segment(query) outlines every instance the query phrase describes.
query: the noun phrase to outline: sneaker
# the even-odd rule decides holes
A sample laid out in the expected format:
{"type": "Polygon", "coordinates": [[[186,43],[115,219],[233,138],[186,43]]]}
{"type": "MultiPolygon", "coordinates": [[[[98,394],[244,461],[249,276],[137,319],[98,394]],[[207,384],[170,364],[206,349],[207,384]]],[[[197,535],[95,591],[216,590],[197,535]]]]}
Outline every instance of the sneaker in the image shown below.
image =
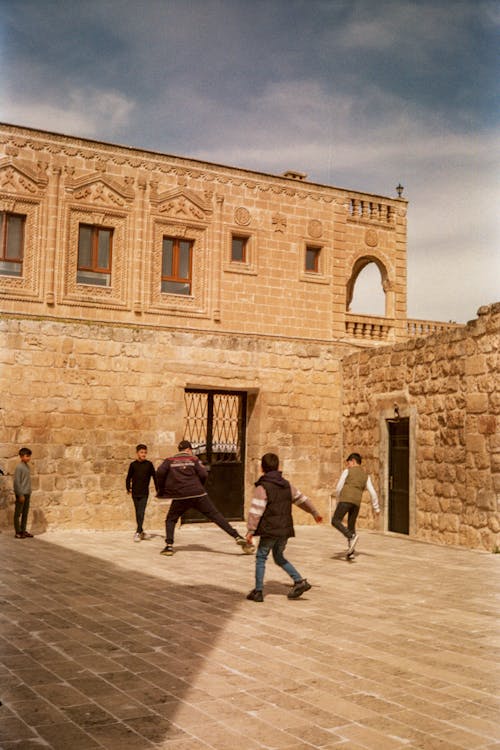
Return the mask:
{"type": "Polygon", "coordinates": [[[246,598],[248,600],[254,601],[257,602],[263,602],[264,599],[262,590],[252,589],[254,590],[250,591],[246,598]]]}
{"type": "Polygon", "coordinates": [[[241,547],[244,554],[252,554],[255,552],[255,548],[253,544],[249,544],[244,537],[239,536],[235,538],[237,545],[241,547]]]}
{"type": "Polygon", "coordinates": [[[299,598],[302,594],[311,589],[311,584],[305,579],[301,580],[303,581],[295,582],[293,586],[289,591],[286,598],[293,599],[299,598]]]}
{"type": "Polygon", "coordinates": [[[138,532],[137,531],[134,535],[133,541],[136,542],[140,542],[141,540],[141,534],[138,532]]]}
{"type": "Polygon", "coordinates": [[[22,532],[22,537],[25,538],[33,538],[33,535],[30,533],[26,531],[22,532]]]}
{"type": "Polygon", "coordinates": [[[355,533],[349,540],[348,550],[348,554],[352,553],[357,543],[359,538],[357,534],[355,533]]]}
{"type": "Polygon", "coordinates": [[[161,554],[167,556],[171,556],[174,554],[174,550],[172,545],[168,545],[168,543],[160,553],[161,554]]]}
{"type": "Polygon", "coordinates": [[[24,538],[23,534],[21,533],[15,533],[15,537],[16,539],[20,539],[24,538]]]}
{"type": "Polygon", "coordinates": [[[140,535],[140,539],[143,540],[151,540],[151,536],[149,535],[145,532],[141,532],[140,535]]]}

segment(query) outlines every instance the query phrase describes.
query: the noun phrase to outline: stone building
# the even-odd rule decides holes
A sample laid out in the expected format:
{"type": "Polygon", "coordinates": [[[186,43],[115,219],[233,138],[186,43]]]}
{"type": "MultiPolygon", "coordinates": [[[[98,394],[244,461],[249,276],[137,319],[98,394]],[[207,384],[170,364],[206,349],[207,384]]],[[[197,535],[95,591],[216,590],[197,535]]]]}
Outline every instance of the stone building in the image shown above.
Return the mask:
{"type": "MultiPolygon", "coordinates": [[[[296,171],[276,176],[4,124],[0,129],[0,207],[2,238],[0,262],[2,394],[0,452],[3,468],[12,473],[21,444],[33,448],[33,518],[37,527],[132,528],[132,508],[124,489],[125,473],[137,442],[146,442],[155,465],[186,436],[210,467],[209,492],[230,519],[242,520],[263,451],[279,452],[284,469],[327,516],[331,509],[333,485],[342,467],[345,450],[362,445],[367,464],[380,483],[384,529],[392,530],[389,509],[394,501],[387,486],[391,451],[383,447],[392,428],[389,400],[397,400],[403,421],[408,410],[420,414],[410,422],[410,454],[419,455],[427,445],[435,422],[425,418],[427,380],[421,376],[419,398],[405,400],[386,372],[370,379],[370,358],[399,382],[396,371],[413,368],[411,354],[465,335],[463,327],[406,319],[406,201],[315,184],[296,171]],[[357,278],[369,262],[378,266],[385,302],[385,317],[354,315],[349,309],[357,278]],[[376,416],[365,409],[375,401],[379,406],[376,416]],[[363,398],[353,390],[352,372],[363,398]]],[[[401,533],[474,546],[491,546],[494,531],[449,535],[439,519],[437,534],[425,482],[412,458],[404,501],[411,510],[411,523],[401,533]]],[[[8,477],[0,481],[0,526],[11,524],[12,499],[8,477]]],[[[160,528],[166,508],[153,499],[148,510],[149,526],[160,528]]],[[[491,430],[494,404],[489,398],[481,422],[491,430]]],[[[365,512],[361,523],[373,523],[365,512]]]]}

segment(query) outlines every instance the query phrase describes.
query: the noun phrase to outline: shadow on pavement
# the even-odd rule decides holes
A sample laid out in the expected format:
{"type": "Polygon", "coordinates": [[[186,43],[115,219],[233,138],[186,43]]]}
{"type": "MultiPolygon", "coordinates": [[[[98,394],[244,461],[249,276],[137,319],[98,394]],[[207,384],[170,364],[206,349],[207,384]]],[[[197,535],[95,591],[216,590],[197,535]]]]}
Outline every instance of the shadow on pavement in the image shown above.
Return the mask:
{"type": "Polygon", "coordinates": [[[0,599],[0,700],[0,745],[2,749],[39,747],[85,749],[118,747],[142,750],[166,739],[194,739],[172,722],[180,700],[204,696],[193,684],[206,656],[214,646],[219,633],[241,602],[241,595],[219,586],[178,584],[137,571],[126,570],[108,562],[44,541],[40,538],[20,542],[4,535],[2,539],[0,599]]]}

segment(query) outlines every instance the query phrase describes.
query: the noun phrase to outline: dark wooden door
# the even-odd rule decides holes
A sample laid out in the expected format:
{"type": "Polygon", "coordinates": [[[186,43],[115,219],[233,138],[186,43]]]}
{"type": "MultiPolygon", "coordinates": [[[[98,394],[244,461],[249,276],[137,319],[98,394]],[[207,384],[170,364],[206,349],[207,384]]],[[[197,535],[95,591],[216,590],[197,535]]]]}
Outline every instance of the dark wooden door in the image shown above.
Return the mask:
{"type": "MultiPolygon", "coordinates": [[[[186,389],[185,394],[185,422],[184,439],[191,441],[194,451],[208,468],[209,473],[205,489],[216,506],[227,519],[235,521],[243,519],[244,509],[245,430],[246,424],[246,392],[186,389]]],[[[182,519],[182,523],[208,521],[205,517],[194,511],[189,511],[182,519]]]]}
{"type": "Polygon", "coordinates": [[[388,421],[389,433],[389,505],[388,530],[404,534],[409,534],[409,418],[403,418],[396,422],[388,421]]]}

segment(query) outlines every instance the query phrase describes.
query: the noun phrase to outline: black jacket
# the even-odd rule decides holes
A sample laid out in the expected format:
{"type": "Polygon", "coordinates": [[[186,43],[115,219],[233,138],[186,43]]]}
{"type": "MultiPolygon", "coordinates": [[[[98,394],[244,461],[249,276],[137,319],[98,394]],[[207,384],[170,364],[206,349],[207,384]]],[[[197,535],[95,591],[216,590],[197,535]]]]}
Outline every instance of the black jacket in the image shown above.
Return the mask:
{"type": "Polygon", "coordinates": [[[267,504],[254,535],[264,537],[279,538],[283,537],[288,538],[294,536],[294,531],[292,515],[292,493],[290,483],[282,477],[281,471],[270,471],[261,476],[255,485],[261,485],[265,489],[267,497],[267,504]]]}
{"type": "Polygon", "coordinates": [[[181,452],[172,457],[165,459],[157,471],[158,496],[167,498],[176,499],[199,497],[207,493],[204,487],[208,474],[207,470],[196,456],[186,452],[181,452]]]}

